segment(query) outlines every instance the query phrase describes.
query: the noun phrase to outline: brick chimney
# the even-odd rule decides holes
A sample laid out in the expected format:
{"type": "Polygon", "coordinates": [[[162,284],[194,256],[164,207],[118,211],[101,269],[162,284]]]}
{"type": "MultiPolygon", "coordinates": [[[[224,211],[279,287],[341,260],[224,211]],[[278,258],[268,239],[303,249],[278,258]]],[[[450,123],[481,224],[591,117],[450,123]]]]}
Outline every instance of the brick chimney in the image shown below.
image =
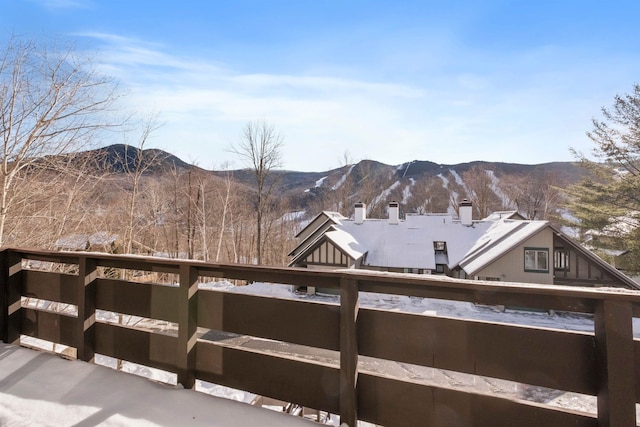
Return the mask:
{"type": "Polygon", "coordinates": [[[395,201],[391,201],[388,206],[389,224],[392,224],[397,225],[399,222],[399,203],[395,201]]]}
{"type": "Polygon", "coordinates": [[[471,202],[467,199],[462,199],[464,200],[460,203],[459,210],[459,215],[462,225],[467,226],[471,226],[473,223],[472,212],[473,214],[473,206],[471,202]]]}
{"type": "Polygon", "coordinates": [[[355,211],[354,216],[355,224],[362,224],[366,218],[366,204],[365,204],[361,202],[357,202],[355,205],[355,211]]]}

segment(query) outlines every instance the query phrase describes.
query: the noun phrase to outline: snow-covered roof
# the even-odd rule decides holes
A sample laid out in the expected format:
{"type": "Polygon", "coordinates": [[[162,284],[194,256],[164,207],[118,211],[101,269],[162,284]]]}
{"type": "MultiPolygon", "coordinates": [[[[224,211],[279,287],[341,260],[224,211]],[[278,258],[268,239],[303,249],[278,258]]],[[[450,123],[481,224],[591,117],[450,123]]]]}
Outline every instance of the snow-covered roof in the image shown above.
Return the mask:
{"type": "Polygon", "coordinates": [[[490,228],[477,240],[475,244],[460,263],[460,265],[467,274],[472,275],[527,239],[536,234],[549,225],[547,221],[537,221],[505,220],[495,221],[490,228]]]}
{"type": "Polygon", "coordinates": [[[445,241],[447,246],[448,264],[449,268],[455,267],[470,249],[481,235],[490,227],[491,223],[479,221],[470,226],[464,226],[450,215],[444,214],[431,214],[427,215],[407,215],[406,219],[395,224],[390,224],[388,220],[376,219],[367,219],[361,224],[357,224],[353,221],[344,220],[334,228],[348,232],[367,254],[365,264],[375,266],[432,269],[436,269],[436,262],[434,248],[434,242],[445,241]]]}
{"type": "Polygon", "coordinates": [[[326,224],[327,222],[336,223],[345,218],[339,212],[329,211],[324,211],[319,214],[313,219],[301,230],[297,233],[296,237],[301,237],[305,235],[305,233],[310,233],[318,229],[321,224],[326,224]]]}
{"type": "Polygon", "coordinates": [[[487,221],[494,221],[502,219],[525,219],[515,210],[510,210],[508,211],[497,211],[492,213],[483,220],[487,221]]]}
{"type": "Polygon", "coordinates": [[[355,260],[359,259],[368,251],[349,233],[340,229],[334,229],[324,234],[328,239],[337,246],[344,250],[345,253],[355,260]]]}

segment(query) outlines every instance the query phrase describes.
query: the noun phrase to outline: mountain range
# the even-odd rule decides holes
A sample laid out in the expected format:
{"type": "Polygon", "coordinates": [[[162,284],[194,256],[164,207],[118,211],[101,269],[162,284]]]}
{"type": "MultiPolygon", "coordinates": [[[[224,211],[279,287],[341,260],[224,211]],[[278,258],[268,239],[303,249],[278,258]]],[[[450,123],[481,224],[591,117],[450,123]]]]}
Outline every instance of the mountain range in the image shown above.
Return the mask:
{"type": "MultiPolygon", "coordinates": [[[[285,200],[290,210],[307,211],[312,214],[325,209],[344,210],[347,215],[353,203],[363,201],[369,204],[371,216],[383,214],[386,203],[392,200],[399,201],[404,212],[418,211],[445,212],[452,209],[463,198],[474,198],[474,186],[483,185],[477,182],[468,182],[479,169],[486,175],[486,185],[491,189],[489,196],[494,210],[500,210],[513,203],[514,196],[507,193],[517,184],[528,183],[534,188],[549,184],[555,187],[564,187],[576,183],[586,172],[574,162],[556,162],[532,165],[483,161],[454,164],[440,164],[423,160],[414,160],[398,165],[389,165],[375,160],[364,160],[327,171],[311,172],[284,170],[273,170],[268,185],[273,184],[273,191],[280,200],[285,200]]],[[[141,150],[126,145],[112,145],[86,153],[92,156],[101,158],[100,167],[111,173],[121,173],[142,167],[146,175],[160,174],[170,170],[181,172],[194,168],[200,172],[221,177],[230,175],[233,180],[248,187],[256,186],[253,170],[247,169],[209,171],[190,164],[167,152],[156,149],[141,150]]]]}

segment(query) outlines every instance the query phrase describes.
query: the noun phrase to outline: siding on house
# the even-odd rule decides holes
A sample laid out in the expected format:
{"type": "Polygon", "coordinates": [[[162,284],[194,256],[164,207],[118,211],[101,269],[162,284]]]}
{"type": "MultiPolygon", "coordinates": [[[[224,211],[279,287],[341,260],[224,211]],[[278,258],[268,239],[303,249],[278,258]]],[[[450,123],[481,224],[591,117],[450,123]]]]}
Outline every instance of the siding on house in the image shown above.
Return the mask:
{"type": "Polygon", "coordinates": [[[522,243],[518,245],[498,259],[481,270],[474,274],[474,276],[483,279],[498,279],[502,281],[531,283],[550,284],[554,284],[553,267],[553,231],[549,228],[545,228],[522,243]],[[533,272],[525,271],[524,264],[524,256],[525,248],[544,248],[549,250],[549,254],[548,261],[549,271],[545,273],[533,272]]]}

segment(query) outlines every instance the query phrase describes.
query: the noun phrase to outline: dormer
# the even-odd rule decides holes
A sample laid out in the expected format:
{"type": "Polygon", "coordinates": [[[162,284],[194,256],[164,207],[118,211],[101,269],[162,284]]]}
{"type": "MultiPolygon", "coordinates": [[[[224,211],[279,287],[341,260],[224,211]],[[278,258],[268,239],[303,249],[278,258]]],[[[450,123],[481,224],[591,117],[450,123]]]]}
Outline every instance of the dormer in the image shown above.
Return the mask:
{"type": "Polygon", "coordinates": [[[435,241],[433,242],[434,252],[437,254],[447,254],[447,248],[446,241],[435,241]]]}

